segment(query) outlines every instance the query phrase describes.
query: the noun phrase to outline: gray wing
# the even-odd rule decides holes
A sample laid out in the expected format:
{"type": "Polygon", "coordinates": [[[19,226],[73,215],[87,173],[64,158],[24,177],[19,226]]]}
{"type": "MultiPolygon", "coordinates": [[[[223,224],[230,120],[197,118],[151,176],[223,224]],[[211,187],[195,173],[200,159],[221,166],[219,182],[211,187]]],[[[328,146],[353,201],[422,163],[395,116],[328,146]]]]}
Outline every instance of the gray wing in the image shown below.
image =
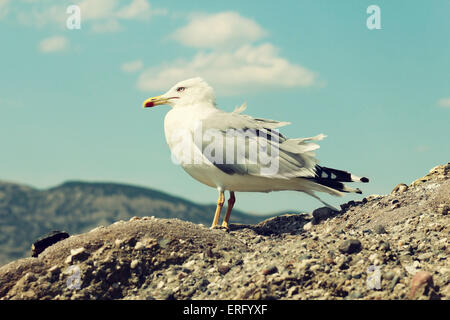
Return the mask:
{"type": "Polygon", "coordinates": [[[313,140],[320,140],[324,138],[322,134],[314,137],[295,139],[288,139],[278,132],[277,128],[284,126],[290,123],[266,119],[258,119],[239,113],[243,111],[242,107],[231,113],[218,112],[211,115],[201,122],[203,134],[201,140],[194,143],[202,152],[205,158],[226,174],[252,175],[286,179],[297,177],[315,177],[315,167],[318,162],[314,157],[313,150],[320,148],[317,144],[309,142],[313,140]]]}

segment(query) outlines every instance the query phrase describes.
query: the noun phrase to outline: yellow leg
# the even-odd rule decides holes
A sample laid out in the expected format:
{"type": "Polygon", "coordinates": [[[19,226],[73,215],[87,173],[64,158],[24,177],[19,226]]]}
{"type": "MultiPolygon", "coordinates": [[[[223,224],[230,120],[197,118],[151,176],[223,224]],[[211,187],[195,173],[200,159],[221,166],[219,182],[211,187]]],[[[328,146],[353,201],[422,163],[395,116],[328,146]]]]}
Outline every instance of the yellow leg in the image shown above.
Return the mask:
{"type": "Polygon", "coordinates": [[[218,223],[220,216],[221,211],[225,201],[225,196],[223,191],[219,191],[219,197],[217,201],[217,205],[213,222],[211,228],[211,229],[216,227],[218,224],[218,223]]]}
{"type": "Polygon", "coordinates": [[[222,224],[222,228],[223,227],[228,229],[228,223],[230,216],[232,210],[235,202],[235,196],[233,191],[230,191],[230,197],[228,201],[228,205],[226,215],[222,224]]]}

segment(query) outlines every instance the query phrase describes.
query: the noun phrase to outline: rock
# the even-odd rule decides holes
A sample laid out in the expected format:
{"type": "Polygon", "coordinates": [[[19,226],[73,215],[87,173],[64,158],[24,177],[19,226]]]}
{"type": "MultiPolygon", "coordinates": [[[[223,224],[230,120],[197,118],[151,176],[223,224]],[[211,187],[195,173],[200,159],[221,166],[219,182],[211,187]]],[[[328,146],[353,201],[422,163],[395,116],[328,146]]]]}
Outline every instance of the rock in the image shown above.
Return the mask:
{"type": "Polygon", "coordinates": [[[368,259],[369,261],[373,263],[375,260],[379,259],[379,257],[377,253],[373,253],[375,254],[371,254],[368,259]]]}
{"type": "Polygon", "coordinates": [[[384,279],[388,280],[392,280],[395,276],[396,275],[395,272],[391,271],[387,271],[389,272],[386,272],[383,276],[384,279]]]}
{"type": "Polygon", "coordinates": [[[320,222],[330,218],[340,213],[338,212],[340,211],[336,211],[328,207],[320,207],[322,208],[315,209],[312,214],[313,216],[312,224],[319,224],[320,222]]]}
{"type": "Polygon", "coordinates": [[[411,185],[412,186],[418,186],[424,184],[424,183],[433,179],[439,180],[441,179],[445,179],[449,176],[450,170],[450,163],[445,164],[447,165],[443,165],[437,166],[431,169],[427,175],[414,181],[411,185]]]}
{"type": "Polygon", "coordinates": [[[399,193],[403,193],[408,190],[408,186],[406,184],[402,183],[397,185],[396,185],[392,191],[391,194],[399,193]]]}
{"type": "Polygon", "coordinates": [[[303,230],[308,231],[310,231],[311,230],[313,225],[311,221],[303,225],[303,230]]]}
{"type": "Polygon", "coordinates": [[[417,260],[418,259],[421,261],[426,261],[430,259],[433,255],[433,253],[431,252],[427,252],[422,254],[421,254],[417,256],[417,260]]]}
{"type": "Polygon", "coordinates": [[[372,201],[377,199],[382,198],[382,196],[377,194],[373,194],[366,197],[367,202],[368,201],[372,201]]]}
{"type": "Polygon", "coordinates": [[[413,277],[411,281],[410,290],[408,295],[410,299],[415,299],[432,298],[436,298],[436,294],[434,293],[433,286],[433,280],[432,276],[429,272],[423,271],[418,271],[413,277]]]}
{"type": "Polygon", "coordinates": [[[45,250],[45,249],[54,244],[69,237],[69,233],[62,231],[52,231],[52,232],[40,238],[33,243],[31,249],[31,255],[32,257],[36,257],[45,250]]]}
{"type": "Polygon", "coordinates": [[[77,257],[81,255],[86,252],[86,249],[83,247],[79,247],[81,248],[73,249],[71,250],[71,254],[73,257],[77,257]]]}
{"type": "Polygon", "coordinates": [[[415,275],[420,269],[420,263],[418,261],[414,261],[414,263],[409,265],[405,265],[404,267],[407,272],[412,275],[415,275]]]}
{"type": "Polygon", "coordinates": [[[397,209],[401,207],[401,204],[399,202],[395,202],[390,208],[392,209],[390,210],[394,210],[397,209]]]}
{"type": "Polygon", "coordinates": [[[379,243],[378,248],[379,250],[384,251],[386,252],[390,250],[390,244],[388,242],[381,240],[379,243]]]}
{"type": "Polygon", "coordinates": [[[124,242],[124,240],[122,239],[116,239],[115,242],[114,242],[117,247],[120,247],[124,242]]]}
{"type": "Polygon", "coordinates": [[[229,267],[231,266],[222,264],[217,267],[217,271],[221,274],[224,275],[229,272],[231,268],[229,267]]]}
{"type": "Polygon", "coordinates": [[[351,239],[343,242],[339,246],[339,248],[338,248],[341,253],[350,254],[356,253],[360,251],[361,251],[362,247],[361,243],[359,240],[355,239],[351,239]]]}
{"type": "Polygon", "coordinates": [[[134,247],[135,250],[140,250],[145,249],[145,244],[143,242],[140,241],[136,242],[136,243],[134,247]]]}
{"type": "Polygon", "coordinates": [[[354,292],[352,292],[348,297],[349,300],[355,299],[359,299],[363,297],[363,296],[360,292],[356,291],[354,292]]]}
{"type": "Polygon", "coordinates": [[[437,212],[440,214],[444,215],[448,215],[450,211],[450,206],[445,204],[442,204],[438,206],[437,212]]]}
{"type": "Polygon", "coordinates": [[[356,202],[352,200],[344,204],[340,205],[342,211],[344,212],[346,211],[353,206],[357,205],[356,204],[356,202]]]}
{"type": "Polygon", "coordinates": [[[159,238],[157,241],[160,247],[162,248],[166,248],[170,244],[171,240],[172,239],[166,238],[159,238]]]}
{"type": "Polygon", "coordinates": [[[133,269],[135,269],[139,263],[139,260],[135,259],[130,263],[130,268],[133,269]]]}
{"type": "Polygon", "coordinates": [[[399,276],[395,275],[392,279],[389,286],[390,291],[392,292],[397,284],[399,282],[400,278],[399,276]]]}
{"type": "Polygon", "coordinates": [[[373,232],[377,234],[383,234],[387,233],[383,225],[377,225],[373,228],[373,232]]]}
{"type": "Polygon", "coordinates": [[[275,266],[270,266],[266,268],[262,271],[263,275],[268,275],[273,274],[277,272],[278,272],[278,268],[275,266]]]}
{"type": "Polygon", "coordinates": [[[84,247],[82,247],[75,249],[71,249],[71,253],[70,256],[67,257],[65,261],[66,264],[70,264],[76,261],[83,261],[87,259],[88,258],[89,254],[84,247]]]}

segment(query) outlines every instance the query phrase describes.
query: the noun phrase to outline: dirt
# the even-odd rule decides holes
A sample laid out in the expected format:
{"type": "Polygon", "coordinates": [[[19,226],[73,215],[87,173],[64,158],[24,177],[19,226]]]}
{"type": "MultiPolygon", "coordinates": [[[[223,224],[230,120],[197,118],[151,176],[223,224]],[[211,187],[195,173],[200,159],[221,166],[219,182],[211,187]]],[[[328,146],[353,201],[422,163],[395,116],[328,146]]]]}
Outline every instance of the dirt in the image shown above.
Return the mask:
{"type": "Polygon", "coordinates": [[[344,204],[340,213],[323,208],[316,212],[284,215],[272,218],[255,225],[232,224],[229,230],[211,230],[206,226],[178,220],[146,217],[117,222],[107,227],[97,228],[87,233],[71,236],[47,248],[37,256],[16,260],[0,268],[0,299],[294,299],[450,299],[450,266],[449,253],[450,215],[450,163],[432,169],[430,173],[409,185],[400,184],[388,195],[366,197],[363,201],[344,204]]]}

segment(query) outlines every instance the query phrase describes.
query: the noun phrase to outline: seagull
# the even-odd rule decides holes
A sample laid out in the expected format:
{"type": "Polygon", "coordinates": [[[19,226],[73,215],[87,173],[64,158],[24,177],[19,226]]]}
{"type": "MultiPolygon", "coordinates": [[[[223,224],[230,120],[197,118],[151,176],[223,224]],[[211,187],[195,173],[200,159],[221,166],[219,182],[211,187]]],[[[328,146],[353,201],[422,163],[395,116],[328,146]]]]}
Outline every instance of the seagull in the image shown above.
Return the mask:
{"type": "Polygon", "coordinates": [[[168,105],[172,108],[166,115],[164,121],[165,138],[172,154],[172,161],[181,165],[186,172],[201,183],[217,189],[219,195],[211,228],[221,228],[228,229],[231,212],[236,201],[235,192],[266,192],[292,190],[305,193],[317,199],[327,206],[335,209],[319,198],[314,192],[323,192],[336,196],[341,196],[347,192],[362,193],[360,189],[346,186],[343,182],[369,182],[369,178],[357,176],[345,171],[320,166],[313,151],[320,147],[313,141],[319,141],[326,137],[323,133],[312,137],[288,139],[276,129],[291,123],[252,117],[242,113],[246,108],[245,103],[231,112],[225,112],[216,106],[214,90],[201,78],[197,77],[179,82],[163,95],[149,98],[143,102],[143,108],[150,108],[160,105],[168,105]],[[220,215],[225,202],[225,191],[229,192],[228,206],[222,225],[218,226],[220,215]]]}

